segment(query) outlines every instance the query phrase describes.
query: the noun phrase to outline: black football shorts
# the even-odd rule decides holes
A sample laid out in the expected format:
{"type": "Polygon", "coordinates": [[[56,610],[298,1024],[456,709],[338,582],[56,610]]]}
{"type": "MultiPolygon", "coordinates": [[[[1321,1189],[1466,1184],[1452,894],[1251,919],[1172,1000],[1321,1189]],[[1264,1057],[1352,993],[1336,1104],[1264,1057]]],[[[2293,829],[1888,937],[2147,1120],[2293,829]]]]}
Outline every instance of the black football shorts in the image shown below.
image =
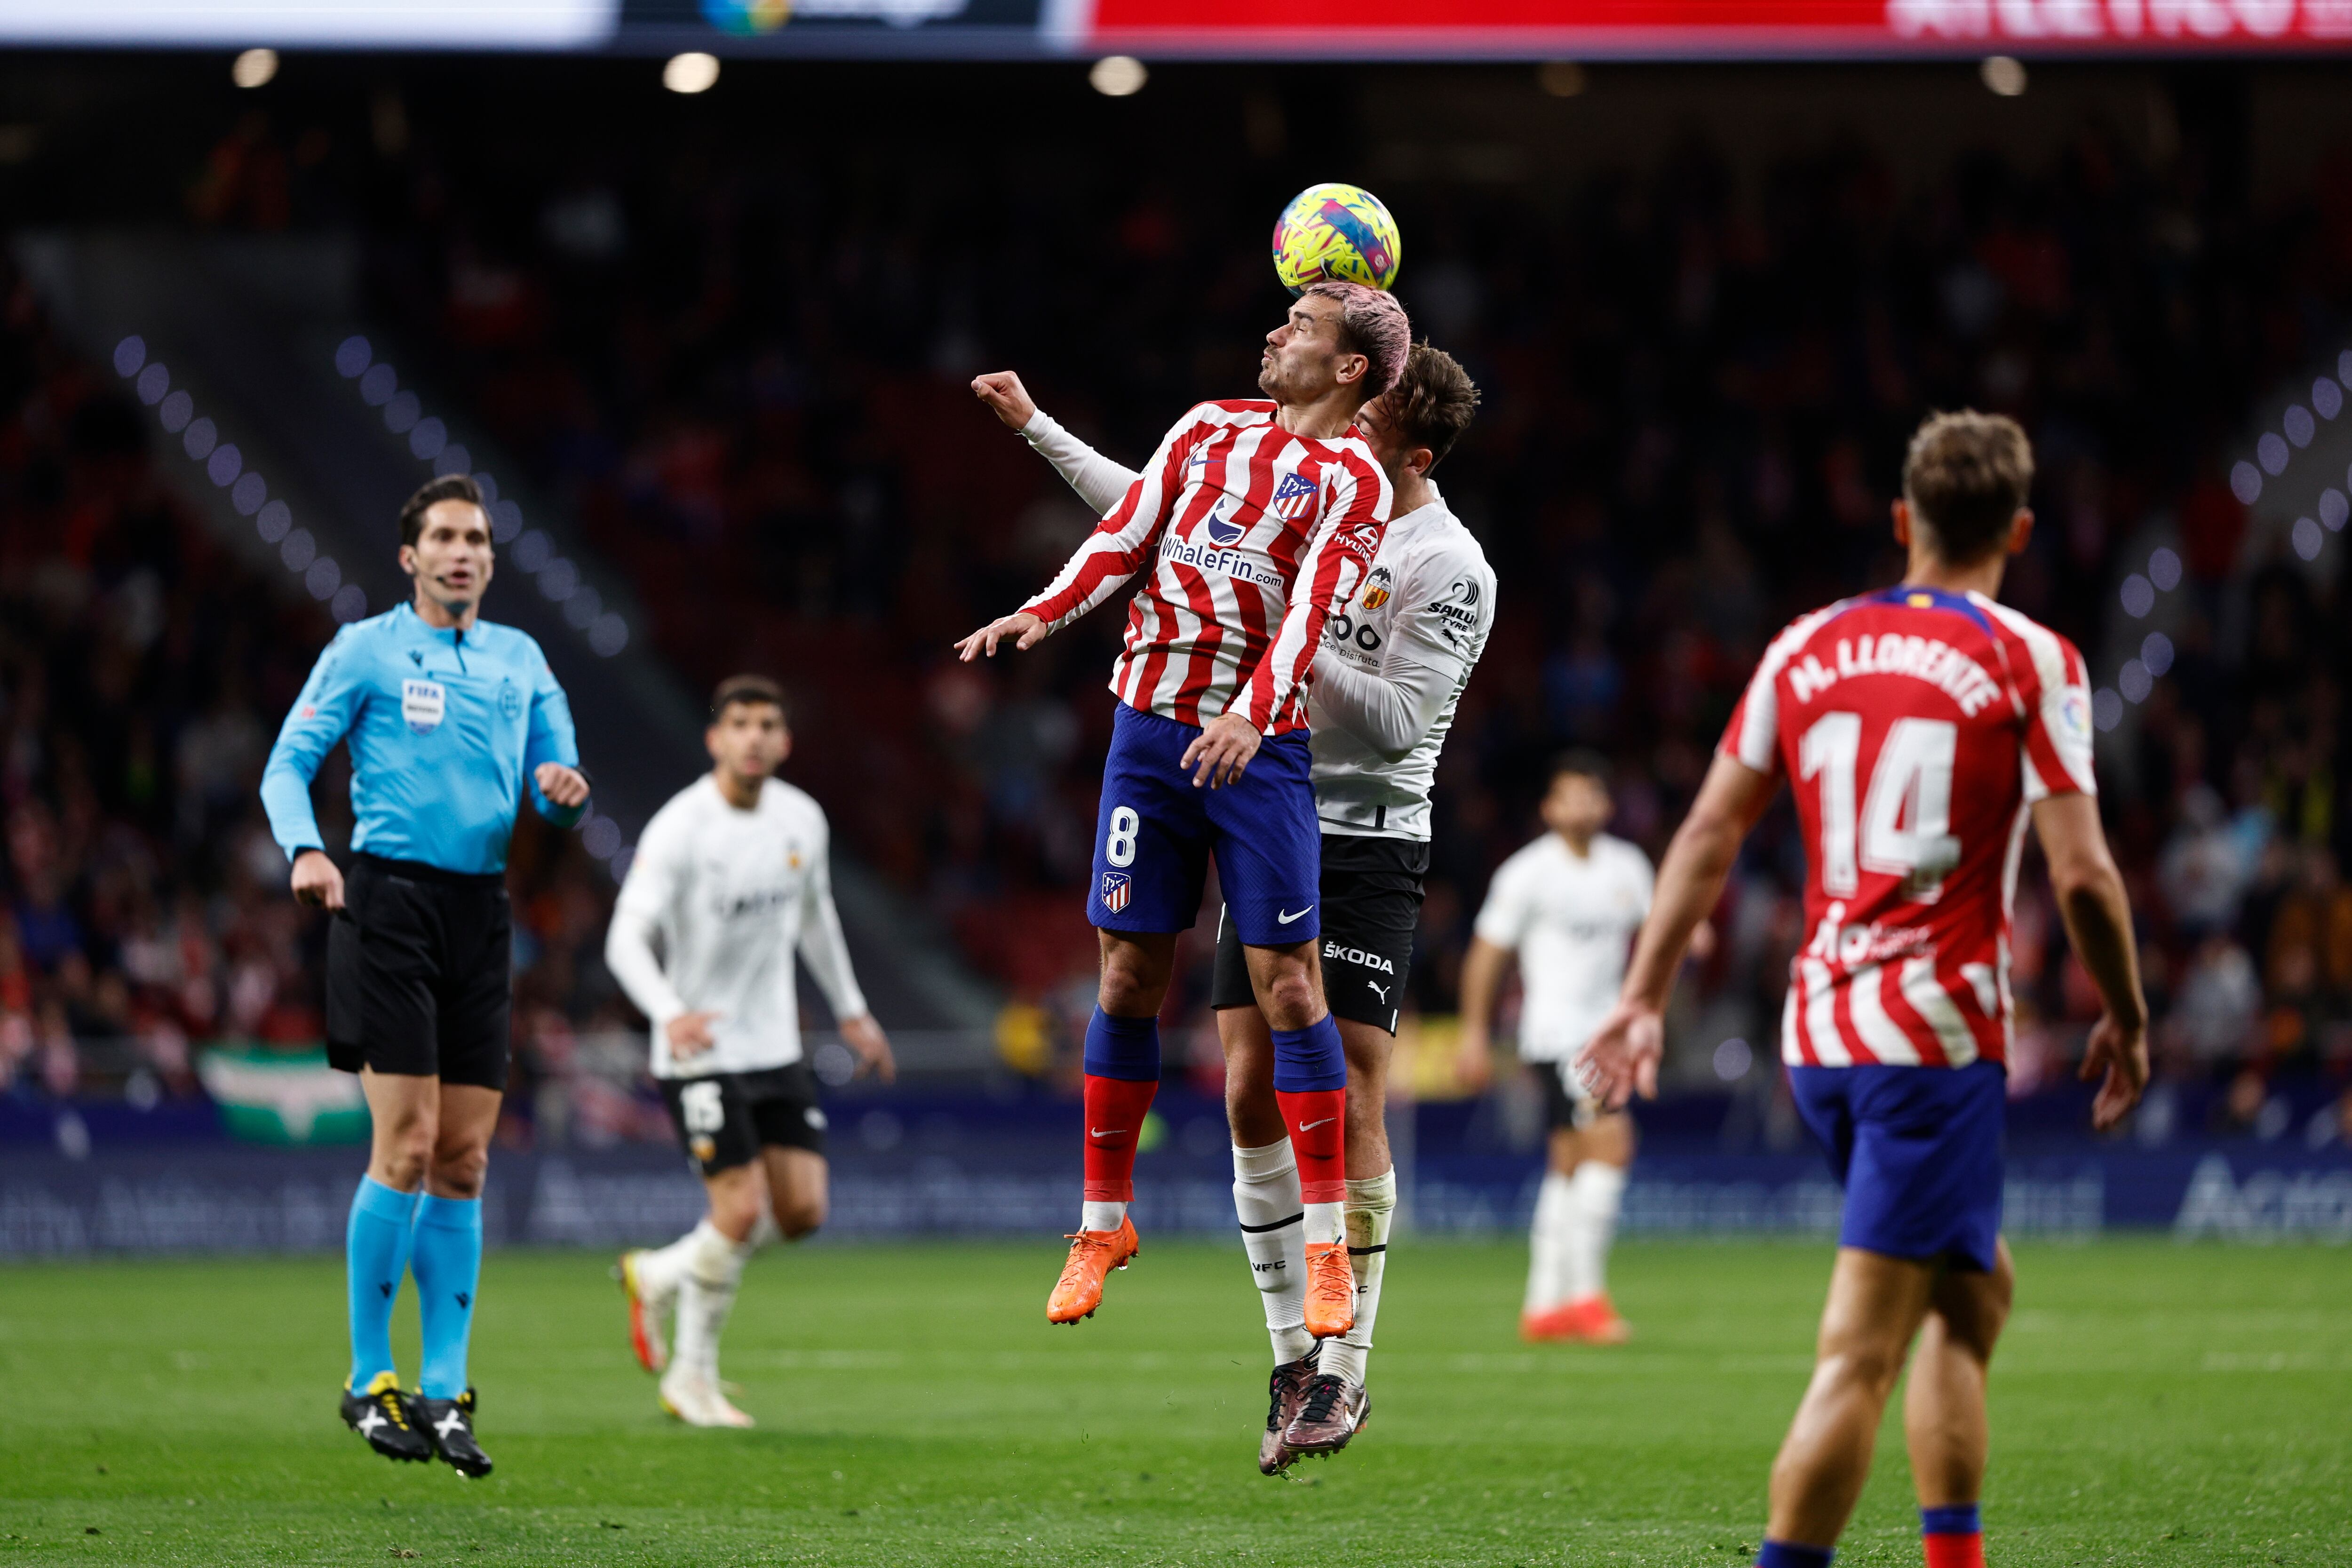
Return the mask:
{"type": "MultiPolygon", "coordinates": [[[[1362,836],[1325,834],[1322,838],[1319,886],[1321,931],[1318,941],[1326,1000],[1333,1015],[1395,1033],[1409,971],[1431,849],[1426,842],[1362,836]]],[[[1216,1009],[1255,1005],[1241,942],[1231,921],[1221,917],[1210,1004],[1216,1009]]]]}
{"type": "Polygon", "coordinates": [[[333,915],[329,932],[325,986],[329,1062],[341,1070],[426,1077],[503,1091],[509,1073],[510,911],[504,876],[452,873],[429,866],[360,854],[345,875],[345,907],[333,915]]]}
{"type": "Polygon", "coordinates": [[[660,1080],[660,1088],[683,1146],[706,1177],[752,1163],[764,1146],[799,1148],[822,1156],[825,1152],[826,1118],[819,1104],[815,1079],[804,1060],[774,1068],[660,1080]]]}

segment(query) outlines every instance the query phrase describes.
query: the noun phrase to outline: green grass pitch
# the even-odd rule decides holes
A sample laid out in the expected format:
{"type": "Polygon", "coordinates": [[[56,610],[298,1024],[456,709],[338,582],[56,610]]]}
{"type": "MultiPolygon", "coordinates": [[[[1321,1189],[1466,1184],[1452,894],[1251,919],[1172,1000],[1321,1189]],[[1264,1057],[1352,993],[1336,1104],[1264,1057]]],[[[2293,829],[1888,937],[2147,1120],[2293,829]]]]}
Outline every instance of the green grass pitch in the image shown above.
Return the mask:
{"type": "MultiPolygon", "coordinates": [[[[1615,1292],[1640,1337],[1622,1350],[1522,1347],[1514,1334],[1523,1253],[1516,1246],[1404,1242],[1396,1252],[1372,1365],[1373,1422],[1349,1452],[1267,1480],[1253,1466],[1267,1358],[1256,1305],[1234,1247],[1150,1242],[1092,1322],[1050,1331],[1042,1319],[1060,1245],[835,1247],[762,1254],[750,1272],[725,1351],[756,1432],[692,1433],[666,1421],[628,1353],[605,1257],[510,1252],[490,1258],[473,1356],[492,1479],[381,1461],[339,1425],[332,1402],[343,1368],[340,1262],[327,1259],[19,1266],[0,1269],[0,1563],[136,1563],[1094,1564],[1744,1564],[1759,1535],[1767,1465],[1803,1384],[1829,1254],[1824,1246],[1626,1244],[1617,1254],[1615,1292]]],[[[1996,1564],[2352,1563],[2352,1249],[2182,1247],[2154,1240],[2021,1247],[2019,1309],[1993,1374],[1995,1450],[1986,1510],[1996,1564]]],[[[1907,1473],[1893,1423],[1840,1563],[1917,1564],[1907,1473]]],[[[414,1347],[407,1303],[394,1343],[414,1347]]]]}

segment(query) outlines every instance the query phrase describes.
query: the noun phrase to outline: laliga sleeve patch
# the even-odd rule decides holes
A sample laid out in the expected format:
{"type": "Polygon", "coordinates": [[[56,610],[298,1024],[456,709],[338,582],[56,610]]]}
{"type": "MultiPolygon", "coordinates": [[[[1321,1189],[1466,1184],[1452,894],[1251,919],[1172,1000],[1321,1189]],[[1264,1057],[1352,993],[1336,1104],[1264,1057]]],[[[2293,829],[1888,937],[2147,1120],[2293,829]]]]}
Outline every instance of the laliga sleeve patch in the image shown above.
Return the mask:
{"type": "Polygon", "coordinates": [[[440,726],[446,715],[446,695],[441,684],[433,680],[408,679],[403,681],[402,715],[410,729],[419,735],[429,734],[440,726]]]}

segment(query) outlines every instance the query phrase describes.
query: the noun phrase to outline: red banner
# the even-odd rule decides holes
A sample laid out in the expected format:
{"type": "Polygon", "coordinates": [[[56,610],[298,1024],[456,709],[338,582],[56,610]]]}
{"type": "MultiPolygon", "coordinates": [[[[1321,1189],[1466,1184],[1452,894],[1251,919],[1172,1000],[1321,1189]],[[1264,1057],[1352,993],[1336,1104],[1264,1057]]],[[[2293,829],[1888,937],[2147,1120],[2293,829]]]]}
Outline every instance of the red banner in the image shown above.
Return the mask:
{"type": "Polygon", "coordinates": [[[1712,58],[1759,54],[1852,55],[2268,50],[2340,50],[2352,47],[2352,0],[1095,0],[1086,47],[1150,53],[1427,57],[1432,56],[1712,58]]]}

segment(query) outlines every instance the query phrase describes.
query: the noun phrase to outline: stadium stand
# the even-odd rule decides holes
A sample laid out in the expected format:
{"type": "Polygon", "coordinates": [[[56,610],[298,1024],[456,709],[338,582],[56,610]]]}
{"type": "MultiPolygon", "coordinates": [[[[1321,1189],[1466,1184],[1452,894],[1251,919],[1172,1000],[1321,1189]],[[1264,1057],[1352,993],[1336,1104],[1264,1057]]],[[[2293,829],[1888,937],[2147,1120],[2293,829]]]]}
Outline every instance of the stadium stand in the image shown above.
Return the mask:
{"type": "MultiPolygon", "coordinates": [[[[1893,574],[1885,519],[1904,436],[1925,409],[1970,404],[2019,413],[2040,446],[2039,533],[2010,596],[2083,644],[2103,687],[2105,790],[2147,942],[2162,1065],[2183,1130],[2324,1131],[2352,1060],[2352,827],[2343,805],[2341,542],[2310,552],[2231,487],[2266,416],[2352,342],[2352,161],[2340,153],[2255,195],[2243,146],[2188,114],[2164,159],[2089,115],[2030,153],[1968,151],[1922,173],[1848,135],[1759,163],[1700,129],[1650,163],[1448,193],[1415,208],[1403,297],[1487,388],[1487,412],[1439,479],[1486,540],[1505,584],[1501,624],[1449,747],[1417,999],[1427,1015],[1450,1012],[1455,959],[1489,868],[1527,836],[1541,759],[1569,742],[1603,747],[1622,767],[1621,833],[1661,848],[1761,642],[1791,611],[1893,574]],[[2158,550],[2179,568],[2132,610],[2158,550]]],[[[954,932],[1013,1000],[1000,1030],[1008,1058],[1045,1072],[1090,990],[1093,953],[1079,906],[1115,622],[1099,618],[1023,660],[971,670],[948,660],[948,639],[1033,588],[1088,521],[1040,463],[968,399],[970,373],[1011,364],[1060,417],[1134,460],[1190,399],[1244,388],[1270,306],[1255,244],[1285,170],[1268,155],[1214,189],[1186,184],[1175,148],[1155,170],[1072,153],[1042,173],[885,138],[823,168],[793,158],[790,135],[640,142],[622,111],[600,142],[539,141],[519,110],[395,97],[401,132],[247,115],[189,170],[184,221],[234,231],[355,224],[368,304],[575,517],[649,609],[651,645],[692,685],[747,666],[781,672],[796,693],[796,778],[825,801],[856,854],[954,932]]],[[[176,1037],[302,1034],[304,925],[266,892],[244,781],[324,624],[239,575],[141,481],[140,438],[97,373],[56,352],[19,284],[8,320],[7,621],[69,632],[89,658],[22,634],[10,644],[9,865],[21,984],[0,989],[19,1079],[70,1084],[68,1035],[131,1034],[166,1079],[176,1037]],[[217,1000],[200,1016],[176,997],[162,950],[203,955],[217,1000]],[[150,897],[119,893],[124,856],[155,867],[150,897]],[[173,658],[207,615],[238,629],[173,658]]],[[[1785,822],[1748,856],[1723,914],[1729,939],[1690,989],[1673,1066],[1682,1082],[1754,1084],[1759,1126],[1775,1116],[1760,1070],[1797,923],[1785,822]]],[[[624,1020],[593,951],[610,887],[569,852],[525,850],[533,947],[518,1012],[534,1068],[559,1074],[568,1040],[624,1020]]],[[[2031,875],[2019,910],[2020,1095],[2059,1081],[2094,1002],[2031,875]]],[[[1179,989],[1202,1072],[1204,970],[1179,989]]]]}

